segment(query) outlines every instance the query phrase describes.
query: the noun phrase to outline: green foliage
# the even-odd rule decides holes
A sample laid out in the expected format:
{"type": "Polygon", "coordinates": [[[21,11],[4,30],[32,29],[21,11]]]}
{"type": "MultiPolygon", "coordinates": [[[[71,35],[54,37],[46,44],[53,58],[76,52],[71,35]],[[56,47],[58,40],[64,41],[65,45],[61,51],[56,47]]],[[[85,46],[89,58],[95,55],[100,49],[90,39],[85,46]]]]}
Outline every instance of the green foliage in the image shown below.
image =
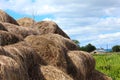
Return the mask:
{"type": "Polygon", "coordinates": [[[113,46],[112,49],[113,52],[120,52],[120,45],[115,45],[117,46],[113,46]]]}
{"type": "Polygon", "coordinates": [[[79,46],[80,42],[77,40],[71,40],[79,46]]]}
{"type": "Polygon", "coordinates": [[[91,52],[95,50],[96,48],[94,45],[90,44],[88,44],[88,45],[80,47],[80,50],[87,51],[87,52],[91,52]]]}
{"type": "Polygon", "coordinates": [[[116,54],[117,53],[112,53],[110,54],[99,54],[93,55],[96,60],[96,69],[106,74],[111,77],[112,77],[113,80],[120,80],[120,53],[116,54]]]}

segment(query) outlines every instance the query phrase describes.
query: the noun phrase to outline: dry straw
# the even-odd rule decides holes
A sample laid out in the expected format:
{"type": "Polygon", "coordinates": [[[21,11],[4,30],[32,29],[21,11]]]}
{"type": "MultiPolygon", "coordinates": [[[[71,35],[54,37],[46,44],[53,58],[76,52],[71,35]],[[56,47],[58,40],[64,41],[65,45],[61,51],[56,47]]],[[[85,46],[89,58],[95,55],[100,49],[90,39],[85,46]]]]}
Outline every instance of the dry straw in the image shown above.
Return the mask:
{"type": "Polygon", "coordinates": [[[89,75],[90,75],[92,70],[94,70],[95,66],[95,61],[91,55],[89,53],[81,51],[72,51],[68,52],[68,57],[67,62],[68,60],[68,67],[69,65],[68,69],[68,73],[76,80],[86,80],[89,75]]]}
{"type": "Polygon", "coordinates": [[[22,18],[18,20],[17,19],[18,24],[24,27],[34,27],[32,26],[36,23],[33,19],[25,17],[23,18],[22,18]]]}
{"type": "Polygon", "coordinates": [[[11,44],[16,43],[24,39],[21,38],[21,37],[9,32],[0,30],[0,45],[2,46],[11,44]]]}
{"type": "Polygon", "coordinates": [[[0,24],[4,25],[4,27],[9,31],[7,32],[11,32],[18,35],[23,37],[24,39],[26,36],[33,35],[37,35],[38,33],[34,30],[32,28],[24,27],[12,24],[8,23],[2,23],[0,24]]]}
{"type": "Polygon", "coordinates": [[[40,67],[42,74],[43,72],[43,75],[45,79],[46,80],[73,80],[70,76],[65,73],[57,68],[52,66],[42,66],[40,67]]]}
{"type": "Polygon", "coordinates": [[[13,24],[18,25],[17,21],[5,12],[1,10],[0,11],[0,22],[7,22],[13,24]]]}
{"type": "Polygon", "coordinates": [[[60,28],[55,22],[51,21],[40,21],[42,22],[38,22],[32,27],[35,29],[41,34],[45,34],[52,33],[61,35],[67,38],[69,38],[69,37],[64,31],[63,32],[61,28],[60,30],[60,28]]]}

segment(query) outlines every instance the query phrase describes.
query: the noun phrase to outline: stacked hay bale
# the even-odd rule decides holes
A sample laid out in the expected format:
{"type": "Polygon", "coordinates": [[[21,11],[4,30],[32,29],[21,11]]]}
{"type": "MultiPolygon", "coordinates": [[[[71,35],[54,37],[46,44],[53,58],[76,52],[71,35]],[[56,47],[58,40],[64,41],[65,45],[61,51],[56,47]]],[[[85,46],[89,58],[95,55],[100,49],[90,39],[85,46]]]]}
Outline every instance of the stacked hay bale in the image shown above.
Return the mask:
{"type": "Polygon", "coordinates": [[[0,80],[28,80],[28,77],[24,74],[26,74],[24,71],[24,70],[16,61],[9,57],[2,55],[0,55],[0,80]]]}
{"type": "Polygon", "coordinates": [[[5,12],[1,10],[0,11],[0,22],[7,22],[13,24],[18,25],[17,21],[5,12]]]}
{"type": "Polygon", "coordinates": [[[52,33],[61,35],[67,38],[69,38],[69,37],[65,32],[60,29],[60,28],[55,22],[51,21],[40,21],[42,22],[38,22],[32,27],[35,29],[41,34],[45,34],[52,33]]]}
{"type": "Polygon", "coordinates": [[[23,38],[12,33],[5,31],[0,30],[0,45],[2,46],[11,44],[16,43],[23,40],[23,38]]]}
{"type": "Polygon", "coordinates": [[[65,59],[66,55],[65,52],[66,52],[64,48],[65,47],[63,47],[55,42],[46,38],[42,37],[39,35],[35,36],[34,35],[30,36],[27,36],[29,37],[25,38],[26,43],[27,43],[33,48],[34,48],[39,55],[39,56],[43,58],[43,59],[47,65],[51,65],[53,66],[60,67],[58,68],[66,72],[67,65],[66,64],[66,57],[65,59]]]}
{"type": "Polygon", "coordinates": [[[17,19],[18,24],[24,27],[34,27],[32,26],[36,23],[33,19],[25,17],[23,18],[22,18],[18,20],[17,19]]]}
{"type": "Polygon", "coordinates": [[[5,29],[4,30],[6,29],[7,31],[22,37],[24,38],[30,35],[37,35],[38,33],[34,30],[31,28],[24,27],[12,24],[8,23],[1,23],[0,22],[1,26],[2,24],[5,29]]]}
{"type": "Polygon", "coordinates": [[[34,27],[35,31],[28,27],[32,25],[34,21],[28,18],[24,18],[18,21],[21,26],[17,26],[17,25],[16,21],[7,14],[4,12],[0,11],[0,22],[1,20],[0,27],[0,35],[1,39],[0,54],[0,80],[112,80],[112,79],[101,73],[95,70],[95,61],[93,57],[88,53],[81,51],[78,50],[78,46],[68,37],[66,33],[65,33],[59,28],[57,24],[51,21],[45,21],[39,22],[34,24],[34,27]],[[25,38],[23,42],[18,42],[23,40],[23,38],[25,38]],[[3,23],[3,22],[7,22],[8,23],[3,23]],[[35,32],[39,31],[38,32],[38,33],[35,32]],[[24,26],[26,27],[21,27],[24,26]]]}
{"type": "Polygon", "coordinates": [[[65,73],[57,68],[52,66],[41,66],[40,69],[44,76],[46,80],[73,80],[70,76],[65,73]]]}
{"type": "Polygon", "coordinates": [[[95,61],[91,55],[89,53],[81,51],[69,51],[68,54],[68,67],[69,65],[68,70],[68,74],[69,74],[76,80],[87,80],[87,78],[95,68],[95,61]]]}

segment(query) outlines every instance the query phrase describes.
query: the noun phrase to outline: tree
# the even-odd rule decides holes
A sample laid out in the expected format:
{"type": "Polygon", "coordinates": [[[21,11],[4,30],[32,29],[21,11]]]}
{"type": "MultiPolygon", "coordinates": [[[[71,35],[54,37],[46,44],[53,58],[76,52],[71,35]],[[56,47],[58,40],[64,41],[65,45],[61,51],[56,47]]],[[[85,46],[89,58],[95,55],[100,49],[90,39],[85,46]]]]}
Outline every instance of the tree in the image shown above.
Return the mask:
{"type": "Polygon", "coordinates": [[[112,51],[115,52],[120,52],[120,45],[116,45],[112,47],[112,51]]]}
{"type": "Polygon", "coordinates": [[[96,47],[93,45],[89,43],[89,44],[85,46],[86,48],[87,53],[88,52],[92,52],[92,51],[96,50],[96,47]]]}
{"type": "Polygon", "coordinates": [[[80,42],[77,40],[71,40],[79,46],[80,42]]]}
{"type": "Polygon", "coordinates": [[[80,50],[90,52],[94,51],[96,48],[94,45],[90,44],[88,44],[88,45],[80,47],[80,50]]]}

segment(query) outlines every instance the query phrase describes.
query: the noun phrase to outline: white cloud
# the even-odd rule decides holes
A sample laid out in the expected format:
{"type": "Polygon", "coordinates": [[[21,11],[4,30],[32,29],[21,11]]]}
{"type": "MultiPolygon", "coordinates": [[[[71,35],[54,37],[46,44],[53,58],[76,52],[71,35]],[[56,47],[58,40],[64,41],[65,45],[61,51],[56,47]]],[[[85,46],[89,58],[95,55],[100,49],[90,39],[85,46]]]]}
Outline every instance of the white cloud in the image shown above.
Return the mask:
{"type": "Polygon", "coordinates": [[[0,0],[0,8],[5,10],[9,9],[21,14],[36,15],[42,15],[49,14],[54,16],[54,18],[46,18],[42,20],[52,20],[56,22],[62,29],[74,39],[76,39],[80,40],[80,42],[84,44],[91,43],[95,44],[96,45],[100,44],[103,45],[107,42],[109,42],[114,45],[118,43],[112,43],[115,42],[116,40],[120,40],[119,38],[120,22],[120,0],[81,0],[42,0],[44,1],[38,0],[33,0],[35,1],[29,0],[0,0]]]}

